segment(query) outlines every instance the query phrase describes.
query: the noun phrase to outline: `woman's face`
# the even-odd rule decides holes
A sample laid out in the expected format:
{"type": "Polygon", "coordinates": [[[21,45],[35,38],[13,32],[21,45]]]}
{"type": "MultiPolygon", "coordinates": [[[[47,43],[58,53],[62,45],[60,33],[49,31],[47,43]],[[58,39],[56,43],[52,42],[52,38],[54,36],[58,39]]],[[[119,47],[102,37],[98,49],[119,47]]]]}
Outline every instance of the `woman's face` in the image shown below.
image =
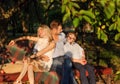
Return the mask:
{"type": "Polygon", "coordinates": [[[57,34],[60,34],[63,30],[62,31],[62,27],[63,26],[59,25],[57,30],[57,34]]]}
{"type": "Polygon", "coordinates": [[[45,32],[44,29],[40,28],[38,30],[38,36],[40,37],[44,37],[45,36],[45,32]]]}

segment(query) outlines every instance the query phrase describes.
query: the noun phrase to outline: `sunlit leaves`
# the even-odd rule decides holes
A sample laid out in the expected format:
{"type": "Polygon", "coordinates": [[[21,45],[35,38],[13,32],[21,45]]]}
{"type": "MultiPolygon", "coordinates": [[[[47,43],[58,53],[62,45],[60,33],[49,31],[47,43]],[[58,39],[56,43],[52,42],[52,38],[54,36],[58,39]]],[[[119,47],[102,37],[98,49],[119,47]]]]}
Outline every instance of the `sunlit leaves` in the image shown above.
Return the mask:
{"type": "Polygon", "coordinates": [[[120,38],[120,33],[117,33],[115,36],[115,41],[119,40],[120,38]]]}
{"type": "Polygon", "coordinates": [[[76,28],[79,24],[79,18],[75,18],[73,21],[73,24],[76,28]]]}
{"type": "Polygon", "coordinates": [[[113,15],[115,11],[115,3],[111,1],[110,1],[108,2],[107,2],[104,8],[104,12],[106,15],[106,16],[108,19],[111,18],[112,14],[113,15]]]}
{"type": "Polygon", "coordinates": [[[111,31],[114,30],[118,30],[116,31],[120,32],[120,18],[117,18],[117,20],[109,26],[109,30],[111,31]]]}
{"type": "Polygon", "coordinates": [[[108,37],[106,33],[105,34],[104,30],[102,30],[99,26],[97,32],[98,39],[100,39],[104,41],[105,44],[108,40],[108,37]]]}
{"type": "Polygon", "coordinates": [[[70,13],[66,13],[63,17],[63,22],[65,22],[69,17],[70,19],[70,13]]]}
{"type": "Polygon", "coordinates": [[[72,14],[74,17],[77,13],[76,9],[74,8],[80,8],[80,6],[78,4],[68,0],[63,0],[62,3],[63,1],[62,8],[62,13],[64,13],[63,20],[63,22],[67,21],[69,18],[73,18],[69,16],[71,16],[72,14]]]}
{"type": "Polygon", "coordinates": [[[120,0],[116,0],[116,7],[119,14],[120,14],[120,0]]]}
{"type": "Polygon", "coordinates": [[[114,37],[112,36],[113,38],[118,40],[119,36],[120,35],[116,33],[118,32],[119,34],[120,30],[120,18],[119,20],[120,16],[120,0],[102,0],[92,1],[88,2],[91,4],[87,4],[87,1],[83,3],[86,3],[88,8],[80,7],[83,6],[79,4],[79,0],[78,3],[67,0],[63,0],[63,5],[67,7],[65,8],[66,7],[62,7],[62,12],[64,12],[64,16],[66,17],[63,17],[63,21],[71,20],[69,19],[71,18],[74,27],[78,27],[78,26],[83,23],[80,22],[86,22],[90,23],[94,28],[95,26],[95,32],[98,36],[98,39],[100,39],[104,41],[105,43],[110,39],[107,37],[111,37],[111,31],[113,36],[114,34],[114,37]],[[100,27],[101,28],[96,28],[96,27],[100,27]]]}
{"type": "Polygon", "coordinates": [[[80,10],[79,13],[81,15],[85,15],[93,19],[95,18],[94,14],[89,10],[80,10]]]}
{"type": "Polygon", "coordinates": [[[92,22],[90,18],[87,16],[83,16],[83,18],[86,22],[91,23],[92,22]]]}

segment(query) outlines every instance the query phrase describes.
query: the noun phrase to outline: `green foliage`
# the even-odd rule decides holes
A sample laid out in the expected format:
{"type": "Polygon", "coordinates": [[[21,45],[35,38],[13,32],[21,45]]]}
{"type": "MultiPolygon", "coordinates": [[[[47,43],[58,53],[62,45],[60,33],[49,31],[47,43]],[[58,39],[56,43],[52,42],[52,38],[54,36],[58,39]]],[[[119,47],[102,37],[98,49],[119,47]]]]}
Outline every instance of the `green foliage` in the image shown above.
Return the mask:
{"type": "Polygon", "coordinates": [[[62,3],[63,8],[62,6],[62,12],[64,15],[63,19],[63,23],[67,22],[68,20],[72,20],[74,28],[75,27],[79,27],[81,25],[86,22],[91,24],[94,29],[95,27],[95,31],[94,32],[98,35],[98,39],[100,39],[105,43],[106,43],[110,40],[112,39],[108,37],[111,37],[111,32],[114,33],[114,37],[112,36],[115,41],[119,40],[120,36],[119,37],[120,27],[120,23],[119,25],[120,21],[119,19],[120,17],[120,0],[105,0],[89,1],[89,2],[86,0],[84,2],[82,1],[75,1],[63,0],[62,3]],[[106,25],[105,26],[103,30],[102,25],[106,25]],[[82,4],[86,4],[84,6],[84,8],[82,4]]]}
{"type": "Polygon", "coordinates": [[[114,56],[114,58],[113,56],[111,60],[112,66],[114,69],[115,75],[114,79],[115,81],[120,80],[120,60],[119,62],[120,57],[114,56]]]}
{"type": "Polygon", "coordinates": [[[74,18],[73,23],[73,24],[76,28],[79,24],[79,18],[74,18]]]}
{"type": "Polygon", "coordinates": [[[108,20],[109,19],[111,18],[115,11],[115,5],[113,1],[109,1],[109,3],[108,1],[104,7],[104,12],[108,20]]]}
{"type": "Polygon", "coordinates": [[[120,38],[120,33],[117,33],[115,36],[115,41],[119,40],[120,38]]]}
{"type": "Polygon", "coordinates": [[[115,81],[120,80],[120,71],[118,71],[117,70],[116,75],[114,79],[115,81]]]}
{"type": "Polygon", "coordinates": [[[105,32],[103,32],[105,31],[100,28],[98,28],[97,34],[98,38],[102,40],[106,43],[108,40],[108,38],[105,32]]]}

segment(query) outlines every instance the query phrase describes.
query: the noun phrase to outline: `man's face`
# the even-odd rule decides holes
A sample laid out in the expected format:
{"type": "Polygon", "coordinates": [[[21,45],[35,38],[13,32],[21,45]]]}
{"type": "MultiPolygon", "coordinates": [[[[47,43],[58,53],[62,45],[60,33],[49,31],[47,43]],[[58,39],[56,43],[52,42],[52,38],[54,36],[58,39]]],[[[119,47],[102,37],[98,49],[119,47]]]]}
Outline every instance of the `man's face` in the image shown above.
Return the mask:
{"type": "Polygon", "coordinates": [[[62,28],[62,27],[63,26],[59,25],[57,30],[56,33],[59,34],[63,31],[62,28]]]}

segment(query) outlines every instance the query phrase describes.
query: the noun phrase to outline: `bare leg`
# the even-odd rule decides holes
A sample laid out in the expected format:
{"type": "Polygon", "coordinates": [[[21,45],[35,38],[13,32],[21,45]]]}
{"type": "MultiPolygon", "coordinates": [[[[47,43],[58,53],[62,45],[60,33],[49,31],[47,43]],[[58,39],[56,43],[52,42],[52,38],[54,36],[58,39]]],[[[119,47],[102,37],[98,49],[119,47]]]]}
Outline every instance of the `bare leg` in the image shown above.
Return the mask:
{"type": "Polygon", "coordinates": [[[22,71],[19,76],[16,80],[17,81],[21,81],[24,76],[26,73],[28,68],[28,64],[27,61],[24,61],[24,63],[22,71]]]}
{"type": "Polygon", "coordinates": [[[31,63],[28,67],[28,76],[30,84],[34,84],[34,78],[33,65],[31,63]]]}

